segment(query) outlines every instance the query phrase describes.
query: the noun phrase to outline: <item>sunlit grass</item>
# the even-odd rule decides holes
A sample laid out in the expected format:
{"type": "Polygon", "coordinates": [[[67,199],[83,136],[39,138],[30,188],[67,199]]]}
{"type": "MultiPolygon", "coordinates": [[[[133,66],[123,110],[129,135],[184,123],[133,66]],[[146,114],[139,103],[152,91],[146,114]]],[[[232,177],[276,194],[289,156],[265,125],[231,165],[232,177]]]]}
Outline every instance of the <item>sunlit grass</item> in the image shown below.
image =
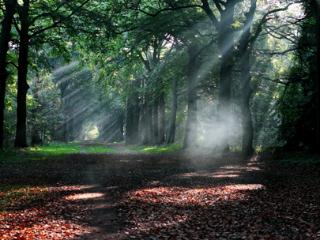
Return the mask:
{"type": "Polygon", "coordinates": [[[13,161],[18,161],[41,160],[45,160],[51,158],[60,157],[65,155],[74,154],[78,154],[82,153],[86,154],[105,153],[112,153],[116,151],[113,148],[105,146],[97,145],[92,145],[88,146],[82,145],[78,143],[50,143],[52,144],[42,146],[32,147],[20,150],[16,150],[12,149],[4,152],[0,152],[0,161],[8,162],[13,161]]]}
{"type": "MultiPolygon", "coordinates": [[[[118,150],[116,147],[99,144],[93,144],[87,145],[79,143],[51,143],[47,145],[34,147],[30,147],[25,149],[17,150],[11,149],[0,153],[0,162],[11,162],[34,161],[45,160],[60,157],[67,155],[74,154],[93,154],[116,153],[121,153],[126,151],[122,148],[118,150]]],[[[180,144],[170,144],[172,145],[152,146],[129,146],[125,149],[129,152],[137,153],[160,154],[177,152],[182,148],[180,144]]]]}
{"type": "Polygon", "coordinates": [[[182,148],[181,144],[169,144],[171,145],[155,146],[137,146],[131,147],[132,150],[143,153],[156,154],[171,153],[176,152],[182,149],[182,148]]]}

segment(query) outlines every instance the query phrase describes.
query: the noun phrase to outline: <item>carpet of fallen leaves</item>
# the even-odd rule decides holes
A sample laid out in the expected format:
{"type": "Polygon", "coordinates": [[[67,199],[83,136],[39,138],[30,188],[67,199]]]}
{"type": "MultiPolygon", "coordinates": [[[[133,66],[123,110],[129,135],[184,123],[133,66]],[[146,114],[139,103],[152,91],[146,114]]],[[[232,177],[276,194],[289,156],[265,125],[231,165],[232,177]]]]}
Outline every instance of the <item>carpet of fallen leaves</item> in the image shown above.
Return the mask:
{"type": "Polygon", "coordinates": [[[0,165],[0,185],[9,186],[0,190],[0,240],[23,239],[179,239],[291,239],[303,240],[308,239],[320,239],[320,167],[285,167],[278,165],[266,165],[254,159],[248,163],[227,160],[199,166],[179,156],[119,155],[96,155],[80,154],[68,156],[62,159],[49,161],[36,166],[28,165],[0,165]]]}
{"type": "MultiPolygon", "coordinates": [[[[2,202],[2,212],[0,212],[0,240],[23,239],[71,239],[89,232],[88,228],[82,225],[80,219],[86,214],[87,210],[85,206],[77,204],[75,204],[62,197],[70,191],[81,191],[81,187],[77,186],[70,186],[64,187],[56,187],[42,188],[38,187],[24,188],[11,191],[8,193],[1,193],[2,197],[8,202],[2,202]]],[[[72,198],[73,194],[68,198],[72,198]]]]}
{"type": "Polygon", "coordinates": [[[271,169],[263,171],[258,167],[249,163],[249,166],[233,166],[232,174],[230,175],[229,167],[222,171],[205,172],[186,174],[181,175],[185,181],[190,176],[189,187],[172,187],[172,182],[179,182],[179,176],[170,180],[169,186],[160,185],[156,187],[152,186],[137,190],[128,192],[125,196],[122,203],[120,213],[127,221],[127,227],[125,233],[128,239],[289,239],[320,239],[320,207],[319,172],[315,169],[307,174],[295,169],[291,169],[287,172],[281,169],[271,169]],[[224,174],[226,182],[217,182],[214,176],[224,174]],[[260,172],[262,179],[254,175],[254,171],[260,172]],[[206,176],[205,181],[201,184],[200,176],[206,176]],[[234,172],[237,172],[239,179],[234,179],[234,172]],[[208,176],[213,177],[208,180],[208,176]]]}

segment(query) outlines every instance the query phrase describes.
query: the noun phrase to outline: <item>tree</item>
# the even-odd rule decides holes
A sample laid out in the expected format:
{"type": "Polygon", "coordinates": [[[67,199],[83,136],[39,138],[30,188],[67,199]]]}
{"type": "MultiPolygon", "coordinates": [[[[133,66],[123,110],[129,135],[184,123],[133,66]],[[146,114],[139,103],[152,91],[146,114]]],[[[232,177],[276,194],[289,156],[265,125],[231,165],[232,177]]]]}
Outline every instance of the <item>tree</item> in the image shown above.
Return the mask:
{"type": "Polygon", "coordinates": [[[4,148],[3,147],[4,135],[4,119],[5,101],[6,87],[8,75],[7,69],[7,55],[9,48],[9,43],[11,36],[11,31],[13,19],[16,9],[16,4],[17,4],[16,0],[7,0],[3,2],[5,5],[4,14],[1,26],[0,43],[0,149],[4,148]]]}
{"type": "Polygon", "coordinates": [[[15,147],[27,147],[27,129],[26,125],[27,113],[27,109],[26,100],[29,87],[27,82],[29,49],[32,40],[35,41],[37,37],[52,29],[61,27],[65,23],[85,5],[89,0],[82,1],[78,6],[75,2],[68,3],[67,1],[57,3],[56,1],[53,1],[48,4],[38,5],[34,2],[34,6],[30,6],[30,0],[23,0],[22,6],[18,5],[18,11],[20,23],[20,27],[16,27],[19,34],[19,54],[18,61],[17,104],[17,122],[15,142],[15,147]],[[35,8],[40,7],[40,13],[38,12],[34,13],[35,8]],[[40,26],[36,24],[40,20],[40,26]],[[51,19],[49,21],[45,18],[51,19]]]}

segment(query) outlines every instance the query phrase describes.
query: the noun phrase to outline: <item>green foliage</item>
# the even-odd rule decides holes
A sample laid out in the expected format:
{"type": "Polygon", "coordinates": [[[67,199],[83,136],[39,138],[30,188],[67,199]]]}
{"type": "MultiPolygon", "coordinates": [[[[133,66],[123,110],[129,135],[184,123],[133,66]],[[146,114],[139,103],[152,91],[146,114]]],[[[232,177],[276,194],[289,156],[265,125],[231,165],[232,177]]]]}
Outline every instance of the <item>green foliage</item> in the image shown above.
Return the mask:
{"type": "Polygon", "coordinates": [[[47,145],[34,147],[30,147],[26,149],[22,150],[13,150],[13,149],[1,152],[0,153],[0,160],[1,164],[4,164],[12,162],[19,162],[42,161],[46,161],[52,159],[58,159],[67,155],[74,154],[95,154],[118,153],[122,152],[143,153],[161,154],[164,153],[173,153],[181,150],[182,146],[179,144],[174,144],[159,146],[130,146],[127,148],[118,148],[111,145],[105,145],[97,143],[87,144],[78,143],[51,143],[47,145]]]}
{"type": "Polygon", "coordinates": [[[34,147],[30,147],[26,149],[22,150],[11,150],[0,152],[0,161],[3,163],[15,161],[14,162],[36,161],[41,160],[46,160],[54,158],[63,157],[64,155],[84,153],[90,154],[99,153],[112,153],[116,151],[113,148],[96,144],[98,145],[90,145],[88,146],[77,143],[70,143],[66,144],[60,143],[50,143],[52,144],[42,146],[34,147]]]}

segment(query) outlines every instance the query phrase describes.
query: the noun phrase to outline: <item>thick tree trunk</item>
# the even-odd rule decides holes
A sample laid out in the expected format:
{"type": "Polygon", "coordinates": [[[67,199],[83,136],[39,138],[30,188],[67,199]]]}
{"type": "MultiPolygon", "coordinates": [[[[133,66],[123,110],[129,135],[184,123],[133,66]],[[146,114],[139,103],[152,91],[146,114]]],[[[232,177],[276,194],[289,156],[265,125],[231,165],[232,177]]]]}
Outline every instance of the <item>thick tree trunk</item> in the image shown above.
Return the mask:
{"type": "Polygon", "coordinates": [[[241,107],[242,113],[242,126],[243,130],[242,141],[242,153],[244,157],[250,157],[253,153],[253,127],[251,111],[250,106],[250,102],[251,96],[253,91],[251,86],[250,67],[250,56],[248,52],[246,52],[242,59],[242,65],[241,63],[242,73],[242,81],[241,85],[242,95],[241,107]]]}
{"type": "Polygon", "coordinates": [[[165,97],[163,92],[162,91],[159,97],[159,104],[158,109],[159,113],[159,144],[164,144],[165,142],[165,97]]]}
{"type": "Polygon", "coordinates": [[[196,142],[197,128],[196,130],[197,122],[197,58],[196,54],[197,50],[196,46],[189,46],[188,49],[189,59],[187,67],[187,79],[188,77],[187,84],[187,103],[188,107],[186,125],[185,130],[185,134],[183,146],[185,149],[190,147],[196,142]]]}
{"type": "Polygon", "coordinates": [[[177,90],[177,80],[174,78],[172,81],[172,97],[171,110],[170,123],[169,134],[168,132],[167,143],[169,144],[174,143],[175,139],[176,127],[176,121],[177,105],[178,101],[177,90]]]}
{"type": "Polygon", "coordinates": [[[6,0],[5,3],[5,11],[2,22],[1,26],[0,43],[0,149],[4,148],[3,147],[4,137],[4,118],[5,104],[6,82],[8,75],[8,73],[6,69],[7,65],[6,59],[9,48],[9,44],[13,18],[15,11],[16,4],[16,0],[6,0]]]}
{"type": "Polygon", "coordinates": [[[253,91],[251,84],[251,76],[250,72],[251,66],[250,59],[251,61],[252,44],[254,44],[250,42],[251,30],[251,26],[253,22],[253,18],[256,10],[256,0],[251,0],[251,4],[250,11],[245,15],[247,16],[246,23],[247,26],[245,28],[239,43],[239,49],[241,76],[241,99],[242,121],[242,131],[243,129],[242,138],[242,154],[244,158],[248,158],[252,155],[254,151],[253,146],[253,137],[254,133],[252,120],[252,116],[250,106],[250,102],[253,91]]]}
{"type": "MultiPolygon", "coordinates": [[[[228,1],[226,8],[227,10],[222,14],[221,19],[220,26],[218,29],[218,41],[217,45],[219,54],[221,59],[220,64],[220,68],[219,75],[220,79],[219,83],[218,102],[218,113],[220,121],[224,121],[224,117],[229,117],[231,113],[231,100],[232,78],[232,73],[234,62],[234,31],[232,26],[233,22],[235,5],[234,1],[228,1]]],[[[229,144],[225,142],[225,146],[222,146],[225,151],[229,151],[229,144]]]]}
{"type": "Polygon", "coordinates": [[[21,148],[22,147],[27,147],[27,136],[26,132],[27,128],[26,129],[27,121],[27,104],[26,100],[29,87],[27,83],[28,63],[29,39],[29,0],[24,0],[24,3],[19,12],[21,24],[20,35],[19,50],[18,71],[17,94],[17,121],[16,130],[15,147],[21,148]]]}

